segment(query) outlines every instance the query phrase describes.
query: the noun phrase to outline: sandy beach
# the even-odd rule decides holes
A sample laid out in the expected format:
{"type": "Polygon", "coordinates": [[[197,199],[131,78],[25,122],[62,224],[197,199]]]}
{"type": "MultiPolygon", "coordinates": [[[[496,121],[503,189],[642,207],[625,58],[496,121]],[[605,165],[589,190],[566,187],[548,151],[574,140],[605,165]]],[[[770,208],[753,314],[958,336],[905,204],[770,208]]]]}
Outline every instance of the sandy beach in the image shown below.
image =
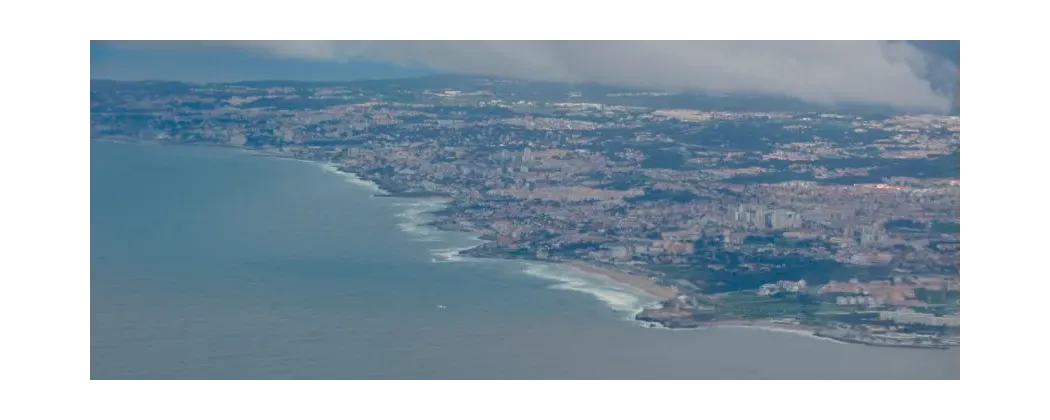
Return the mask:
{"type": "Polygon", "coordinates": [[[660,285],[657,281],[646,276],[636,275],[622,271],[598,266],[579,261],[568,261],[560,263],[566,266],[589,273],[601,275],[609,278],[617,282],[631,286],[641,290],[662,300],[675,298],[678,294],[674,288],[660,285]]]}

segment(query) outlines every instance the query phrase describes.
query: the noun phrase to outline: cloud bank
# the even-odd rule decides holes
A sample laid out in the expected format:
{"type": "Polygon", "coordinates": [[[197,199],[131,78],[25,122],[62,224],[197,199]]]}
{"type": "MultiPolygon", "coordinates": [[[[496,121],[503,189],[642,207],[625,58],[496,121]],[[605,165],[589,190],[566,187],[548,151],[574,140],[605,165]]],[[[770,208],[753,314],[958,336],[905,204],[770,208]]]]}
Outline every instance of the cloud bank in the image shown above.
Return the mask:
{"type": "Polygon", "coordinates": [[[958,66],[903,42],[859,41],[213,41],[205,44],[214,47],[243,49],[286,58],[335,61],[370,60],[429,67],[439,71],[561,82],[593,82],[634,88],[781,95],[819,104],[862,103],[891,106],[896,108],[947,111],[952,101],[952,92],[935,87],[954,84],[958,79],[958,66]]]}

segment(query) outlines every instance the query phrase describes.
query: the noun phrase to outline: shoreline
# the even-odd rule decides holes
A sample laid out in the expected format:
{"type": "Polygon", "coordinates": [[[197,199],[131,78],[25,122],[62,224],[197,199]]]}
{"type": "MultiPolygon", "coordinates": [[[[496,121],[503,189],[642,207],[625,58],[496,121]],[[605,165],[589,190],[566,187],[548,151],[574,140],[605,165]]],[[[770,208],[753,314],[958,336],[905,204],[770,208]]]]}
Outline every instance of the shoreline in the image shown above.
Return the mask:
{"type": "MultiPolygon", "coordinates": [[[[446,232],[468,233],[471,239],[483,242],[457,250],[452,255],[462,258],[544,263],[600,276],[612,282],[635,289],[663,303],[677,298],[679,294],[676,288],[660,284],[658,279],[631,271],[625,267],[614,267],[585,260],[563,260],[557,261],[526,258],[511,258],[499,256],[480,256],[466,255],[467,251],[491,243],[492,239],[484,239],[492,230],[475,226],[464,226],[439,216],[438,220],[418,224],[446,232]],[[447,221],[451,226],[443,226],[447,221]]],[[[129,144],[137,144],[212,147],[242,151],[252,156],[286,159],[318,165],[327,171],[349,178],[350,183],[370,190],[373,197],[401,198],[437,204],[436,208],[425,210],[420,213],[433,213],[448,208],[456,199],[448,195],[412,192],[402,193],[391,192],[376,182],[344,166],[325,160],[300,157],[288,152],[271,149],[262,149],[224,144],[182,143],[171,143],[160,140],[147,140],[96,138],[92,140],[129,144]]],[[[641,327],[656,328],[673,331],[715,328],[743,328],[764,330],[770,332],[791,333],[825,341],[831,341],[842,344],[857,344],[870,346],[925,349],[930,347],[903,345],[894,345],[840,338],[826,334],[825,328],[789,323],[776,322],[772,319],[737,319],[710,321],[699,321],[689,326],[669,326],[660,322],[638,318],[647,308],[640,308],[630,316],[630,322],[641,327]]]]}
{"type": "Polygon", "coordinates": [[[960,347],[942,344],[917,344],[890,342],[882,342],[837,336],[831,333],[834,329],[791,323],[776,322],[772,319],[763,319],[759,320],[727,320],[706,322],[694,328],[675,328],[665,327],[665,329],[674,330],[717,328],[736,328],[753,329],[771,332],[788,333],[840,344],[861,345],[874,347],[897,348],[928,350],[947,350],[960,347]]]}
{"type": "Polygon", "coordinates": [[[658,284],[656,280],[636,274],[631,273],[625,270],[619,270],[602,266],[597,264],[581,260],[572,260],[554,263],[558,265],[601,276],[609,279],[616,283],[634,288],[642,291],[662,301],[675,298],[679,295],[676,289],[658,284]]]}
{"type": "MultiPolygon", "coordinates": [[[[659,284],[658,279],[631,272],[627,269],[584,260],[571,260],[551,261],[527,258],[479,257],[464,255],[467,251],[492,242],[481,238],[492,231],[483,228],[463,226],[453,222],[454,230],[442,224],[448,220],[440,219],[421,224],[441,231],[464,233],[468,233],[472,239],[483,241],[482,243],[457,250],[453,255],[460,258],[492,259],[498,261],[523,261],[549,264],[600,276],[608,281],[635,289],[657,300],[659,305],[679,297],[677,289],[659,284]]],[[[643,306],[629,316],[629,321],[637,326],[653,328],[656,326],[667,331],[701,330],[709,328],[739,328],[793,334],[819,340],[843,344],[916,349],[931,349],[930,347],[894,344],[886,344],[842,338],[827,334],[826,328],[792,323],[777,322],[773,319],[735,319],[712,321],[702,321],[690,326],[669,326],[663,323],[637,318],[647,310],[643,306]]],[[[352,177],[355,184],[377,192],[372,197],[406,198],[415,201],[429,201],[438,204],[437,208],[424,211],[423,213],[433,213],[446,208],[455,200],[451,197],[442,197],[408,194],[400,196],[381,187],[377,182],[361,177],[358,173],[347,170],[331,162],[295,158],[279,154],[260,153],[261,156],[283,157],[321,165],[339,174],[352,177]]]]}

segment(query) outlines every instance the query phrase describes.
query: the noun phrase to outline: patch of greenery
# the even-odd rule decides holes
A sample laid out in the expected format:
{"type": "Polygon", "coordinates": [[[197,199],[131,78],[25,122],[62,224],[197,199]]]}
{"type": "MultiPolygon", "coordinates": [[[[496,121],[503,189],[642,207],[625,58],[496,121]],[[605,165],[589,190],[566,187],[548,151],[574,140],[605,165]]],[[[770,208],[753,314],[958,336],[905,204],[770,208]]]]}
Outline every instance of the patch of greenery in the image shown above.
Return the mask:
{"type": "Polygon", "coordinates": [[[679,169],[686,163],[685,159],[682,154],[676,151],[660,149],[653,149],[645,152],[646,156],[641,165],[642,168],[653,169],[679,169]]]}
{"type": "Polygon", "coordinates": [[[913,220],[903,219],[894,219],[886,221],[884,224],[885,229],[889,230],[910,231],[924,231],[926,228],[926,224],[922,222],[913,220]]]}
{"type": "Polygon", "coordinates": [[[747,251],[729,251],[716,247],[698,248],[688,264],[655,264],[648,266],[673,278],[684,279],[696,285],[704,293],[718,293],[754,290],[765,284],[787,279],[791,280],[806,279],[807,283],[815,285],[824,284],[834,279],[840,280],[852,278],[888,279],[893,268],[886,266],[853,266],[826,259],[818,259],[798,254],[782,255],[761,254],[747,251]],[[759,266],[757,269],[747,265],[759,266]]]}
{"type": "Polygon", "coordinates": [[[937,233],[945,233],[949,234],[960,233],[960,224],[956,222],[945,222],[935,221],[932,225],[932,230],[937,233]]]}
{"type": "Polygon", "coordinates": [[[923,302],[934,304],[949,304],[959,301],[960,297],[960,290],[943,290],[919,288],[915,290],[916,298],[923,302]]]}
{"type": "Polygon", "coordinates": [[[614,176],[607,179],[600,187],[604,189],[623,190],[628,190],[633,188],[644,187],[650,182],[649,178],[643,175],[635,173],[627,173],[623,174],[617,174],[614,176]]]}
{"type": "Polygon", "coordinates": [[[766,318],[790,315],[810,316],[829,307],[812,296],[804,294],[782,294],[771,296],[760,296],[750,293],[733,293],[723,297],[721,301],[716,304],[716,308],[720,313],[729,314],[751,318],[766,318]]]}

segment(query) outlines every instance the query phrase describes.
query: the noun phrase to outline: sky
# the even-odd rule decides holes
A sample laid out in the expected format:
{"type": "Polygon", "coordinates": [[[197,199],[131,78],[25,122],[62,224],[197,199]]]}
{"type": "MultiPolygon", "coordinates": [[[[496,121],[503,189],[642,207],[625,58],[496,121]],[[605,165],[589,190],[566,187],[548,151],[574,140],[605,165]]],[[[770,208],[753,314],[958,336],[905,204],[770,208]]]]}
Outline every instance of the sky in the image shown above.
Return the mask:
{"type": "Polygon", "coordinates": [[[819,104],[864,103],[907,109],[948,110],[957,91],[959,72],[959,41],[140,41],[91,41],[91,77],[121,80],[168,80],[198,82],[223,82],[253,80],[341,81],[412,77],[438,73],[472,74],[562,82],[593,82],[628,88],[719,93],[763,94],[785,96],[819,104]]]}

